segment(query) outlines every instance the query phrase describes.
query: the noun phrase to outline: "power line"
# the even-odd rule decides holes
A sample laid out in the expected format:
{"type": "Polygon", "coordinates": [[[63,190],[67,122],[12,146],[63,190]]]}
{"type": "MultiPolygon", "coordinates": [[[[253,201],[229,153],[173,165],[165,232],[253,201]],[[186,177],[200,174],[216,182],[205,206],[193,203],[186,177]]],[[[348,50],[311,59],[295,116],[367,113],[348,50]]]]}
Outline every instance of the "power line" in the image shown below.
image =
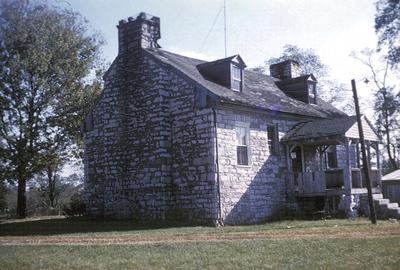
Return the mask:
{"type": "MultiPolygon", "coordinates": [[[[204,39],[200,47],[199,51],[202,52],[204,48],[206,42],[209,36],[214,28],[215,25],[223,9],[225,9],[225,5],[223,5],[219,10],[212,24],[212,25],[204,39]]],[[[226,54],[226,48],[225,50],[225,56],[226,54]]]]}
{"type": "Polygon", "coordinates": [[[224,0],[224,7],[223,5],[224,11],[224,43],[225,59],[227,56],[227,49],[226,34],[226,0],[224,0]]]}

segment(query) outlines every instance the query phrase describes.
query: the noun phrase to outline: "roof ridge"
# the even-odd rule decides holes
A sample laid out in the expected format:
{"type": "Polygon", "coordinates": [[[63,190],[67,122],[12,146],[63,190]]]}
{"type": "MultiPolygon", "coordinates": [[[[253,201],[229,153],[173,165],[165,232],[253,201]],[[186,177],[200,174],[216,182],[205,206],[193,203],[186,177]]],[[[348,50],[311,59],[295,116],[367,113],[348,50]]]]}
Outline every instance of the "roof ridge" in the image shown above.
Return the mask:
{"type": "Polygon", "coordinates": [[[154,52],[155,51],[159,51],[164,53],[171,54],[177,56],[182,57],[193,60],[205,62],[203,63],[209,63],[209,61],[201,59],[191,57],[176,53],[166,50],[158,48],[159,49],[150,49],[146,48],[145,50],[154,52]]]}

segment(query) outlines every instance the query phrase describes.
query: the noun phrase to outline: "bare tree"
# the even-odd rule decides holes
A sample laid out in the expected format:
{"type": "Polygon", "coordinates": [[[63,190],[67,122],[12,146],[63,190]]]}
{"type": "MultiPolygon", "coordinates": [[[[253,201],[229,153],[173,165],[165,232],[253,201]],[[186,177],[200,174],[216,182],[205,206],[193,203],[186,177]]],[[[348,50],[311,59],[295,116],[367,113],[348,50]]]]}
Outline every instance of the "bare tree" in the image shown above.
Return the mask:
{"type": "Polygon", "coordinates": [[[391,60],[386,56],[381,56],[377,54],[375,50],[367,48],[358,53],[354,52],[351,55],[358,60],[368,68],[370,74],[369,77],[374,86],[374,110],[376,114],[376,125],[378,128],[378,132],[381,138],[381,142],[384,144],[389,161],[389,170],[394,170],[399,168],[399,160],[398,156],[399,152],[398,144],[399,140],[400,116],[400,92],[396,91],[395,85],[389,83],[390,67],[391,60]]]}

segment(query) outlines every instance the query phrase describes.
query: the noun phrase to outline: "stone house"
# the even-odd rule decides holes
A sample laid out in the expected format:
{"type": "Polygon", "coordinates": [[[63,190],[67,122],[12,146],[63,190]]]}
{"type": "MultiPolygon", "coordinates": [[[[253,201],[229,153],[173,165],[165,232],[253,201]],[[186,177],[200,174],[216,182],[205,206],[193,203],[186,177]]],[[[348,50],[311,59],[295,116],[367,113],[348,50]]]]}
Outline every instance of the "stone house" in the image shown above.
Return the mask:
{"type": "MultiPolygon", "coordinates": [[[[210,62],[190,58],[163,50],[158,43],[160,36],[160,19],[141,12],[137,17],[119,21],[118,27],[119,53],[104,77],[104,90],[82,125],[85,145],[85,201],[88,214],[96,217],[125,218],[141,221],[174,222],[204,224],[232,224],[255,223],[295,213],[304,213],[325,209],[355,215],[360,211],[366,191],[358,156],[358,131],[355,117],[346,114],[318,98],[317,81],[313,75],[299,76],[299,64],[292,60],[270,66],[271,77],[247,70],[244,60],[238,55],[210,62]]],[[[375,159],[374,192],[379,192],[380,180],[378,138],[368,120],[364,116],[363,123],[371,159],[375,159]]]]}

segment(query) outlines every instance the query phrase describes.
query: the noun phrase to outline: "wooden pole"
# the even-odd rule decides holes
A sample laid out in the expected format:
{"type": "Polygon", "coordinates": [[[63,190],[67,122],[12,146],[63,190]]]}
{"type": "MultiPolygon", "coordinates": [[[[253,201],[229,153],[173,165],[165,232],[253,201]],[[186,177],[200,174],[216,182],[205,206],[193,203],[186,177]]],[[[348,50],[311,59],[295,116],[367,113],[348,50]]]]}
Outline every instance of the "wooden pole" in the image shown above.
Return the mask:
{"type": "Polygon", "coordinates": [[[362,126],[360,111],[355,80],[353,78],[351,81],[354,100],[357,119],[361,148],[363,164],[363,168],[366,179],[367,190],[368,192],[368,197],[370,213],[370,217],[372,224],[376,224],[377,222],[376,214],[372,196],[372,190],[370,176],[369,164],[366,152],[364,137],[362,126]]]}

